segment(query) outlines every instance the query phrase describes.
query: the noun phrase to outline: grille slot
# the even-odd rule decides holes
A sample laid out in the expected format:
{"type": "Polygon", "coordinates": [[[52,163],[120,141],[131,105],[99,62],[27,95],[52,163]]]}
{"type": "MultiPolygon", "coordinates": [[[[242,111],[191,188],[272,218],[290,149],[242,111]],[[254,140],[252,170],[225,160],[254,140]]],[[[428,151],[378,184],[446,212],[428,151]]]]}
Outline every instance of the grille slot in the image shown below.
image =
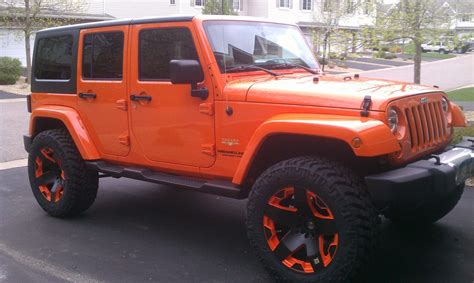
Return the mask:
{"type": "Polygon", "coordinates": [[[441,102],[439,101],[433,101],[428,103],[410,107],[408,107],[404,110],[406,118],[407,126],[410,136],[412,148],[414,151],[434,146],[445,141],[447,137],[446,123],[446,119],[442,109],[441,102]]]}

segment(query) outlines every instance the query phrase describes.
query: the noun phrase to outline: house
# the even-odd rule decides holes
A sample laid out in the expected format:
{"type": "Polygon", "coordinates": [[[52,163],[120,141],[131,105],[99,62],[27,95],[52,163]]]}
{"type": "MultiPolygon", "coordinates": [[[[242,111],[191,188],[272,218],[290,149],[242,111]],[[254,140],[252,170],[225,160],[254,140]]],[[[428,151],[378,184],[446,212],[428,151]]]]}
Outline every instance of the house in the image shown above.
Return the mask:
{"type": "MultiPolygon", "coordinates": [[[[24,1],[0,0],[0,57],[6,56],[20,59],[23,66],[26,66],[25,37],[24,32],[21,26],[22,14],[22,10],[24,7],[24,1]],[[11,15],[13,6],[18,14],[14,16],[11,15]],[[14,17],[14,21],[9,19],[14,17]]],[[[57,10],[49,8],[44,8],[38,13],[38,18],[46,22],[52,22],[71,23],[79,23],[99,21],[113,19],[113,17],[105,13],[98,14],[79,12],[64,12],[58,13],[57,10]]],[[[31,47],[33,47],[35,36],[33,31],[30,40],[31,47]]],[[[38,26],[37,29],[40,29],[46,26],[38,26]]],[[[31,48],[31,52],[33,52],[33,48],[31,48]]]]}
{"type": "Polygon", "coordinates": [[[455,17],[454,24],[453,28],[456,35],[460,38],[467,37],[474,41],[474,2],[471,0],[447,0],[444,5],[448,5],[454,12],[455,17]]]}
{"type": "MultiPolygon", "coordinates": [[[[298,24],[307,38],[311,43],[312,29],[320,28],[327,25],[329,20],[334,25],[350,30],[358,31],[364,26],[374,24],[375,18],[374,13],[368,8],[370,3],[376,0],[226,0],[230,1],[233,8],[238,15],[245,16],[261,17],[273,20],[284,21],[298,24]],[[335,7],[334,3],[338,3],[338,10],[343,13],[331,14],[328,7],[335,7]]],[[[124,0],[88,0],[88,12],[95,14],[108,14],[118,18],[142,17],[151,16],[160,16],[176,14],[185,14],[190,15],[201,14],[207,0],[138,0],[134,1],[124,0]]]]}
{"type": "MultiPolygon", "coordinates": [[[[474,2],[471,0],[434,0],[433,2],[439,9],[444,11],[448,13],[452,19],[451,23],[449,24],[452,35],[454,35],[461,39],[469,39],[474,42],[474,2]]],[[[396,9],[399,2],[399,0],[393,3],[380,5],[379,8],[379,16],[383,16],[384,14],[389,13],[391,9],[396,9]]]]}

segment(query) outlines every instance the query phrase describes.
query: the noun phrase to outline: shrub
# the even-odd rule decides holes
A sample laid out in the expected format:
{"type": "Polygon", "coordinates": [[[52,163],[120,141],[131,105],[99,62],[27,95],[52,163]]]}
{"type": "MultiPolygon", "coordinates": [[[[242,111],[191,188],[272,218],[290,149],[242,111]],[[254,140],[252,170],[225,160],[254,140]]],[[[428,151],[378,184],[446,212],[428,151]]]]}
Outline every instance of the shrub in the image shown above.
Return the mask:
{"type": "Polygon", "coordinates": [[[349,67],[343,62],[336,62],[336,65],[340,68],[346,69],[349,67]]]}
{"type": "Polygon", "coordinates": [[[327,65],[329,61],[327,57],[325,58],[324,58],[321,56],[320,56],[318,61],[320,61],[318,62],[322,65],[327,65]]]}
{"type": "Polygon", "coordinates": [[[21,74],[21,63],[19,59],[8,57],[0,57],[0,85],[13,84],[17,83],[16,82],[19,78],[21,74]]]}
{"type": "Polygon", "coordinates": [[[390,46],[389,52],[394,53],[400,53],[402,52],[402,48],[400,46],[396,45],[391,47],[390,46]]]}
{"type": "Polygon", "coordinates": [[[339,57],[340,60],[346,60],[348,56],[348,54],[344,52],[345,53],[340,53],[338,57],[339,57]]]}
{"type": "Polygon", "coordinates": [[[378,58],[384,58],[386,54],[386,52],[382,50],[379,50],[376,54],[375,52],[375,57],[378,58]]]}
{"type": "Polygon", "coordinates": [[[398,57],[394,54],[386,53],[388,54],[385,54],[383,58],[386,59],[394,59],[398,57]]]}

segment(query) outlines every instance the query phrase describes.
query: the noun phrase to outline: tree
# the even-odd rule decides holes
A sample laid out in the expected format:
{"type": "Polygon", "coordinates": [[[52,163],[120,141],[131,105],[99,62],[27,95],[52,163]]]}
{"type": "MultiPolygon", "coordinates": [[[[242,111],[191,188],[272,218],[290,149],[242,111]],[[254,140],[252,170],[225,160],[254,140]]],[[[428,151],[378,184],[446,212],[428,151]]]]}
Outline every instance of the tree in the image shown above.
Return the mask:
{"type": "MultiPolygon", "coordinates": [[[[237,15],[237,13],[233,10],[232,1],[235,1],[233,0],[207,0],[204,7],[202,11],[203,14],[214,15],[237,15]]],[[[239,1],[241,0],[236,0],[239,1]]]]}
{"type": "Polygon", "coordinates": [[[79,12],[83,10],[83,2],[79,0],[25,0],[21,1],[10,1],[10,2],[0,15],[0,20],[5,26],[20,27],[24,34],[26,58],[27,70],[27,81],[31,82],[31,37],[36,30],[49,27],[62,25],[74,22],[73,17],[61,16],[79,12]]]}
{"type": "Polygon", "coordinates": [[[386,42],[393,42],[397,40],[411,40],[415,46],[414,65],[414,83],[420,84],[421,72],[421,62],[422,50],[421,45],[425,42],[431,39],[441,40],[443,36],[448,35],[454,19],[454,12],[449,6],[443,5],[444,1],[434,0],[401,0],[396,4],[394,4],[387,12],[379,11],[374,31],[379,40],[386,42]]]}
{"type": "Polygon", "coordinates": [[[378,0],[367,0],[363,1],[349,0],[322,0],[319,9],[314,9],[314,20],[317,26],[313,33],[313,40],[318,49],[322,42],[322,55],[323,70],[326,63],[326,58],[330,56],[332,47],[336,47],[342,53],[355,52],[359,46],[358,41],[358,31],[341,27],[346,25],[346,21],[353,17],[370,17],[374,10],[376,4],[378,0]]]}

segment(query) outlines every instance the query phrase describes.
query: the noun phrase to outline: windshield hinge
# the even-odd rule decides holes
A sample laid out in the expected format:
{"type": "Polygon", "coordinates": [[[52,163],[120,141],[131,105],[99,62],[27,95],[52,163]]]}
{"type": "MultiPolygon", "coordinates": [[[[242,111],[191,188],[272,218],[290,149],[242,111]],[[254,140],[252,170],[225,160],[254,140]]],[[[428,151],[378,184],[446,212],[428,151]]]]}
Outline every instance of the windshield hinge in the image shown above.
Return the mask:
{"type": "Polygon", "coordinates": [[[360,113],[362,117],[368,117],[369,115],[369,111],[372,104],[371,96],[367,95],[366,95],[362,103],[362,111],[360,113]]]}

